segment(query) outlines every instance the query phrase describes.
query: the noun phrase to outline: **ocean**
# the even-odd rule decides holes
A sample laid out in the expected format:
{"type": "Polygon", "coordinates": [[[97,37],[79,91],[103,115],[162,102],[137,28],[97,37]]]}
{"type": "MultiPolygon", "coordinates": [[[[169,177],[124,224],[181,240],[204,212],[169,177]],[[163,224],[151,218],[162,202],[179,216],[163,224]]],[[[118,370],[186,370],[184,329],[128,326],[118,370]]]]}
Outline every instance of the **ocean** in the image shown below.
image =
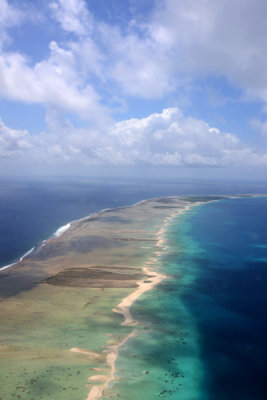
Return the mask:
{"type": "Polygon", "coordinates": [[[151,180],[137,179],[124,180],[120,179],[92,179],[78,178],[74,179],[52,178],[48,179],[20,181],[3,179],[0,182],[0,268],[16,261],[23,255],[39,243],[52,235],[61,226],[66,224],[70,221],[78,219],[103,209],[130,205],[141,200],[163,196],[178,195],[211,194],[251,193],[258,193],[267,192],[267,183],[227,183],[223,182],[217,183],[206,181],[198,182],[182,180],[158,179],[151,180]]]}
{"type": "MultiPolygon", "coordinates": [[[[267,398],[267,388],[265,376],[267,360],[266,344],[267,332],[267,232],[266,228],[267,212],[267,197],[224,199],[195,207],[173,219],[165,231],[164,245],[155,262],[154,269],[169,276],[162,283],[139,298],[131,308],[133,318],[139,321],[136,337],[131,338],[120,350],[116,365],[117,378],[102,399],[119,398],[123,400],[147,399],[192,400],[262,400],[267,398]]],[[[15,261],[28,250],[54,233],[62,225],[101,209],[125,206],[147,198],[175,195],[254,193],[267,192],[265,184],[223,184],[203,182],[199,183],[180,181],[98,181],[82,179],[78,181],[14,182],[2,181],[0,196],[0,265],[5,265],[15,261]]],[[[84,337],[80,337],[81,347],[87,348],[85,330],[84,337]]],[[[73,331],[65,330],[66,338],[73,331]]],[[[93,328],[88,321],[88,330],[93,328]]]]}
{"type": "Polygon", "coordinates": [[[267,360],[267,233],[266,225],[267,219],[267,198],[251,198],[249,199],[224,200],[199,209],[196,214],[189,219],[189,232],[191,239],[197,242],[202,251],[197,258],[198,274],[190,290],[186,290],[182,297],[185,304],[195,320],[201,340],[200,354],[206,374],[205,385],[208,395],[207,399],[263,400],[267,398],[267,384],[266,380],[267,360]]]}
{"type": "Polygon", "coordinates": [[[263,400],[267,398],[266,370],[267,366],[267,234],[266,226],[267,216],[267,198],[263,197],[247,198],[225,199],[196,207],[176,218],[170,224],[165,235],[166,248],[155,264],[155,268],[169,277],[153,290],[136,301],[132,308],[133,317],[141,322],[138,333],[120,353],[117,365],[120,382],[114,385],[112,395],[118,395],[125,400],[141,399],[218,400],[263,400]]]}

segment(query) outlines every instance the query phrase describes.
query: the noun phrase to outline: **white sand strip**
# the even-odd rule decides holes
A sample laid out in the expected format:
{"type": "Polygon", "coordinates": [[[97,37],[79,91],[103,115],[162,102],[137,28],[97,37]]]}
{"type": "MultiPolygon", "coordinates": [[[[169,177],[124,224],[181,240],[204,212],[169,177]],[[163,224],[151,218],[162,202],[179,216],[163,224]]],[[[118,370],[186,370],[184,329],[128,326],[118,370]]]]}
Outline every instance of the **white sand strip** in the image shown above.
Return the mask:
{"type": "MultiPolygon", "coordinates": [[[[163,253],[166,248],[164,245],[165,240],[164,236],[167,227],[172,219],[188,210],[193,206],[203,204],[200,202],[196,203],[191,203],[186,205],[178,211],[175,212],[165,219],[162,226],[156,234],[157,240],[156,246],[160,248],[146,263],[142,271],[147,275],[145,279],[137,282],[139,288],[121,301],[113,311],[121,314],[124,316],[124,320],[121,325],[133,326],[138,324],[138,322],[133,320],[130,312],[130,308],[137,298],[146,292],[151,290],[163,280],[168,277],[155,271],[151,271],[148,267],[154,265],[159,255],[163,253]],[[146,281],[148,277],[150,281],[146,281]]],[[[106,363],[110,368],[110,374],[102,385],[94,385],[91,389],[86,400],[97,400],[101,398],[111,382],[115,379],[115,364],[119,350],[129,339],[137,334],[137,330],[134,330],[119,343],[116,345],[107,347],[106,351],[108,352],[106,359],[106,363]]],[[[88,380],[95,378],[95,377],[88,378],[88,380]]]]}

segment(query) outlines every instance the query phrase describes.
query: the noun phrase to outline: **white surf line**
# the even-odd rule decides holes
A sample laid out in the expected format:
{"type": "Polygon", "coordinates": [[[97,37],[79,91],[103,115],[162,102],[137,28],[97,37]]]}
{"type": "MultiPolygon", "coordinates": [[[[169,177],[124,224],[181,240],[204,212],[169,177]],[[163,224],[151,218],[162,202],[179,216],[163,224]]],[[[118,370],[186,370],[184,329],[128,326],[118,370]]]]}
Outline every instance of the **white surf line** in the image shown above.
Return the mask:
{"type": "MultiPolygon", "coordinates": [[[[41,247],[45,246],[47,242],[51,239],[60,237],[63,233],[69,229],[71,225],[71,223],[67,223],[67,224],[58,228],[52,236],[51,238],[47,239],[42,241],[41,247]]],[[[19,258],[19,260],[13,263],[7,265],[0,268],[0,272],[1,271],[16,265],[20,263],[22,261],[30,254],[35,250],[36,246],[34,246],[23,255],[19,258]]]]}
{"type": "Polygon", "coordinates": [[[32,248],[26,252],[23,256],[21,256],[19,260],[11,264],[4,266],[0,268],[0,272],[2,270],[4,270],[17,264],[24,260],[24,258],[25,258],[34,251],[35,247],[32,248]]]}
{"type": "MultiPolygon", "coordinates": [[[[155,271],[150,270],[148,266],[154,264],[160,254],[163,253],[166,248],[163,244],[165,240],[163,237],[167,227],[172,219],[188,210],[194,206],[202,204],[204,202],[198,202],[187,204],[182,208],[164,219],[163,225],[156,234],[157,240],[156,246],[161,248],[161,250],[154,253],[154,254],[145,264],[143,271],[146,275],[145,279],[137,282],[139,288],[121,301],[113,311],[122,314],[125,320],[120,325],[127,326],[133,326],[138,324],[138,321],[134,321],[130,312],[130,308],[134,301],[144,293],[152,289],[162,281],[168,277],[155,271]],[[145,281],[149,278],[149,282],[145,281]]],[[[137,331],[133,330],[130,334],[123,339],[119,344],[107,347],[106,351],[108,352],[106,359],[106,362],[111,371],[108,377],[102,376],[105,381],[102,385],[94,385],[91,389],[86,400],[97,400],[101,398],[111,382],[115,379],[115,363],[118,356],[119,350],[130,338],[136,336],[137,331]]]]}
{"type": "Polygon", "coordinates": [[[54,232],[54,237],[58,237],[57,238],[59,237],[66,231],[70,228],[71,224],[72,223],[66,223],[68,224],[64,225],[57,229],[55,233],[54,232]]]}
{"type": "Polygon", "coordinates": [[[28,251],[21,257],[20,258],[19,262],[20,261],[21,261],[30,254],[34,251],[35,247],[32,248],[28,251]]]}
{"type": "MultiPolygon", "coordinates": [[[[64,225],[59,227],[52,235],[51,237],[42,241],[41,247],[45,246],[49,240],[53,239],[58,238],[65,232],[70,228],[73,223],[80,222],[89,218],[96,218],[104,214],[109,211],[113,210],[115,211],[116,209],[107,208],[95,213],[90,214],[87,216],[80,219],[75,220],[71,221],[64,225]]],[[[34,247],[27,251],[24,255],[20,257],[18,261],[16,261],[13,263],[0,267],[0,271],[7,269],[18,264],[28,255],[33,252],[36,247],[35,245],[34,247]]],[[[150,200],[143,200],[137,203],[136,202],[133,206],[129,206],[121,207],[122,208],[129,208],[143,203],[150,200]]]]}
{"type": "MultiPolygon", "coordinates": [[[[69,229],[71,225],[71,221],[70,223],[67,223],[67,224],[60,227],[55,231],[51,238],[47,239],[42,241],[41,247],[45,246],[47,242],[51,239],[60,237],[63,233],[69,229]]],[[[27,251],[24,255],[19,258],[19,260],[15,262],[5,266],[1,267],[0,270],[4,270],[13,266],[20,263],[22,261],[30,254],[35,250],[36,246],[34,246],[34,247],[27,251]]]]}
{"type": "MultiPolygon", "coordinates": [[[[118,207],[116,208],[109,208],[103,209],[99,211],[88,215],[79,219],[75,220],[73,220],[62,226],[57,229],[51,237],[42,241],[41,247],[45,246],[48,241],[54,238],[54,239],[60,236],[71,227],[72,224],[77,222],[81,222],[89,218],[97,218],[110,211],[115,211],[121,209],[125,209],[135,207],[139,205],[141,205],[151,201],[159,200],[162,198],[158,198],[144,200],[142,200],[131,205],[118,207]]],[[[0,266],[0,271],[1,271],[16,265],[24,259],[24,258],[35,250],[35,248],[37,248],[40,246],[35,246],[24,254],[19,260],[5,266],[1,267],[0,266]]],[[[184,197],[182,196],[169,196],[167,197],[181,199],[184,197]]]]}

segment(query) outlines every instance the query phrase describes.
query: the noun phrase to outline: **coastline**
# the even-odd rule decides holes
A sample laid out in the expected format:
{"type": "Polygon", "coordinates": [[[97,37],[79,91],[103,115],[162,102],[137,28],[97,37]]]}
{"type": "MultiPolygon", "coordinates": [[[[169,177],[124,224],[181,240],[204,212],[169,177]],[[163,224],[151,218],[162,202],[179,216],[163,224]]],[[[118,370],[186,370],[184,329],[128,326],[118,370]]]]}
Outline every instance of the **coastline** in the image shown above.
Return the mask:
{"type": "MultiPolygon", "coordinates": [[[[71,227],[73,223],[80,222],[91,218],[92,219],[100,217],[102,215],[111,211],[117,211],[115,210],[125,209],[137,206],[155,199],[145,199],[131,205],[118,207],[116,208],[106,208],[93,213],[89,214],[86,216],[78,219],[72,220],[63,225],[58,228],[57,228],[55,232],[51,234],[51,236],[46,239],[44,239],[40,245],[37,244],[30,249],[25,252],[22,256],[20,256],[18,260],[14,262],[4,266],[0,267],[0,271],[10,268],[18,264],[22,261],[36,249],[41,246],[45,246],[46,242],[54,238],[58,238],[59,237],[71,227]]],[[[155,198],[156,201],[160,198],[155,198]]]]}
{"type": "MultiPolygon", "coordinates": [[[[164,280],[169,277],[150,269],[155,263],[158,257],[163,254],[166,248],[164,245],[164,235],[170,222],[179,215],[189,210],[193,207],[204,204],[202,201],[197,203],[186,205],[183,209],[176,212],[165,218],[163,225],[156,234],[157,238],[156,246],[159,248],[155,253],[145,264],[143,271],[146,276],[145,280],[137,281],[138,289],[123,299],[112,311],[116,313],[120,314],[124,317],[124,321],[120,324],[123,326],[129,326],[134,327],[140,323],[137,321],[133,320],[130,310],[131,307],[136,300],[145,293],[153,289],[164,280]]],[[[91,377],[91,380],[104,380],[103,385],[94,385],[91,389],[86,400],[96,400],[100,399],[108,388],[110,383],[116,379],[115,375],[116,371],[115,363],[118,356],[120,348],[129,340],[133,337],[137,335],[137,330],[135,329],[130,333],[124,339],[115,346],[111,346],[103,351],[107,352],[106,362],[110,369],[110,375],[106,376],[100,375],[95,377],[91,377]]],[[[79,349],[71,349],[71,351],[83,352],[79,349]]]]}
{"type": "MultiPolygon", "coordinates": [[[[30,354],[33,361],[29,364],[29,375],[43,366],[31,366],[36,360],[46,358],[48,367],[42,374],[47,377],[47,382],[53,382],[55,394],[51,399],[62,400],[56,390],[63,393],[65,400],[70,378],[65,378],[65,385],[57,383],[63,378],[55,378],[49,371],[54,362],[55,348],[63,364],[72,368],[73,382],[79,386],[78,390],[82,393],[86,390],[87,395],[76,396],[90,400],[98,400],[116,378],[115,364],[121,347],[129,340],[138,334],[137,323],[131,316],[130,307],[143,294],[153,289],[167,277],[156,271],[155,264],[166,249],[164,235],[170,221],[178,215],[195,206],[223,198],[228,196],[171,196],[142,201],[130,206],[103,210],[67,224],[57,230],[62,233],[37,246],[33,251],[11,268],[7,268],[0,281],[0,288],[7,284],[15,288],[10,297],[9,291],[2,298],[4,320],[6,303],[7,316],[12,309],[12,336],[8,324],[0,330],[0,340],[6,344],[6,359],[10,365],[10,371],[14,371],[11,360],[22,359],[17,371],[19,377],[30,354]],[[23,321],[30,321],[32,328],[25,333],[23,321]],[[36,344],[32,344],[32,333],[35,329],[38,334],[36,344]],[[96,326],[98,334],[87,330],[92,326],[96,326]],[[95,371],[104,369],[105,375],[95,375],[95,371]],[[37,344],[41,341],[44,350],[40,351],[37,344]],[[84,380],[87,373],[88,385],[84,385],[84,380]],[[51,350],[46,357],[46,347],[51,350]],[[69,337],[74,325],[73,336],[69,337]],[[61,342],[60,337],[65,341],[63,347],[61,342]],[[62,322],[59,316],[63,310],[62,322]],[[12,343],[16,343],[16,352],[14,349],[12,343]],[[66,302],[70,305],[62,307],[66,302]],[[63,331],[66,337],[61,337],[63,331]],[[44,337],[40,335],[42,329],[44,337]],[[23,338],[21,346],[19,341],[23,338]],[[120,321],[121,316],[125,319],[120,321]]],[[[25,383],[24,390],[31,390],[30,385],[37,389],[34,376],[31,381],[25,383]]],[[[6,377],[7,381],[13,382],[12,374],[6,377]]],[[[8,391],[6,396],[7,400],[12,398],[8,391]]]]}
{"type": "MultiPolygon", "coordinates": [[[[17,265],[33,252],[40,247],[45,246],[47,242],[54,238],[58,238],[68,230],[74,224],[78,222],[82,222],[88,219],[92,219],[92,220],[112,211],[117,211],[122,209],[126,209],[134,207],[151,202],[152,201],[157,201],[166,198],[177,198],[181,199],[198,197],[200,197],[196,195],[190,195],[186,196],[182,195],[180,196],[170,196],[147,199],[141,200],[133,204],[125,206],[121,206],[116,208],[106,208],[90,214],[84,217],[70,221],[56,229],[51,235],[51,236],[41,242],[41,244],[36,244],[22,255],[18,259],[18,260],[6,265],[0,266],[0,272],[7,269],[17,265]]],[[[201,197],[208,199],[214,197],[219,199],[228,198],[230,199],[250,197],[267,197],[267,194],[242,194],[214,195],[209,195],[201,195],[201,197]]]]}

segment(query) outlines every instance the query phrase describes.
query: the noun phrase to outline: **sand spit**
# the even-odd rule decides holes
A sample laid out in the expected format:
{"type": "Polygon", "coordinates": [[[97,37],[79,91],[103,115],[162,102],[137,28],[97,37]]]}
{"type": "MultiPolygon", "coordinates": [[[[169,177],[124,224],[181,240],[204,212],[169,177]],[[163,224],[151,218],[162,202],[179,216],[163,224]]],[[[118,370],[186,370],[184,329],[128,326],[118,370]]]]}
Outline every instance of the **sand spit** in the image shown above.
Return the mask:
{"type": "MultiPolygon", "coordinates": [[[[100,398],[101,398],[104,393],[105,390],[108,389],[109,384],[115,379],[115,364],[118,354],[119,350],[128,340],[136,335],[136,331],[135,330],[132,332],[123,339],[118,345],[112,346],[111,346],[105,350],[108,352],[106,359],[106,363],[110,368],[110,374],[102,385],[96,385],[92,387],[86,400],[96,400],[100,398]]],[[[92,376],[91,379],[93,378],[92,376]]]]}
{"type": "Polygon", "coordinates": [[[108,378],[108,376],[102,375],[96,375],[89,377],[88,380],[91,381],[106,381],[108,378]]]}
{"type": "MultiPolygon", "coordinates": [[[[121,325],[126,326],[134,326],[138,325],[138,321],[134,321],[130,312],[130,308],[135,301],[143,294],[151,290],[162,281],[168,277],[150,269],[149,266],[155,265],[158,258],[166,249],[164,236],[166,231],[166,229],[170,222],[172,220],[178,215],[185,212],[195,206],[202,204],[204,202],[197,202],[195,203],[186,204],[182,209],[180,208],[169,216],[165,218],[161,228],[156,235],[156,245],[159,249],[146,263],[143,269],[146,278],[137,282],[138,289],[122,300],[113,311],[120,314],[125,318],[121,325]]],[[[110,368],[110,375],[106,377],[102,375],[92,376],[88,379],[89,381],[93,380],[104,381],[103,385],[96,385],[92,387],[86,400],[96,400],[100,399],[108,388],[110,383],[115,379],[115,372],[116,370],[115,365],[119,350],[128,340],[137,335],[137,330],[133,330],[132,332],[116,345],[107,347],[104,351],[108,353],[105,361],[110,368]]]]}
{"type": "Polygon", "coordinates": [[[112,311],[122,314],[125,319],[121,325],[128,326],[133,326],[139,323],[133,320],[130,312],[130,308],[134,301],[147,291],[151,290],[163,280],[167,277],[163,275],[154,271],[150,271],[148,267],[144,267],[143,270],[144,274],[151,280],[148,282],[144,280],[137,282],[138,289],[122,300],[122,302],[112,311]]]}
{"type": "Polygon", "coordinates": [[[17,264],[0,272],[1,319],[6,322],[0,327],[0,338],[6,349],[1,356],[1,371],[4,383],[1,395],[4,399],[10,400],[17,395],[24,396],[22,389],[16,389],[16,384],[19,379],[32,398],[41,397],[43,390],[52,387],[53,391],[49,398],[56,400],[61,397],[61,390],[66,390],[71,397],[74,386],[80,394],[74,398],[99,400],[115,378],[115,363],[121,347],[141,329],[131,316],[130,307],[141,295],[153,289],[167,277],[157,267],[160,255],[166,251],[167,245],[164,240],[165,230],[172,218],[196,204],[213,201],[214,197],[170,197],[145,201],[130,207],[103,211],[80,220],[71,222],[69,227],[59,236],[48,239],[44,245],[37,246],[34,251],[17,264]],[[51,372],[51,368],[55,368],[55,362],[65,367],[57,370],[57,375],[51,372]],[[110,326],[112,326],[112,335],[107,339],[110,326]],[[125,334],[120,324],[128,326],[125,334]],[[114,322],[119,320],[118,314],[123,315],[119,323],[114,322]],[[33,341],[33,332],[38,332],[33,341]],[[85,377],[88,385],[83,385],[85,377]],[[55,360],[55,348],[58,356],[55,360]],[[102,370],[93,369],[101,366],[102,370]],[[13,369],[15,360],[17,368],[13,369]],[[62,338],[62,331],[66,332],[62,338]],[[88,380],[88,376],[94,377],[88,380]]]}
{"type": "Polygon", "coordinates": [[[102,357],[101,356],[99,353],[94,352],[84,349],[77,348],[73,348],[69,351],[76,353],[82,354],[87,356],[88,357],[92,360],[96,360],[102,357]]]}

